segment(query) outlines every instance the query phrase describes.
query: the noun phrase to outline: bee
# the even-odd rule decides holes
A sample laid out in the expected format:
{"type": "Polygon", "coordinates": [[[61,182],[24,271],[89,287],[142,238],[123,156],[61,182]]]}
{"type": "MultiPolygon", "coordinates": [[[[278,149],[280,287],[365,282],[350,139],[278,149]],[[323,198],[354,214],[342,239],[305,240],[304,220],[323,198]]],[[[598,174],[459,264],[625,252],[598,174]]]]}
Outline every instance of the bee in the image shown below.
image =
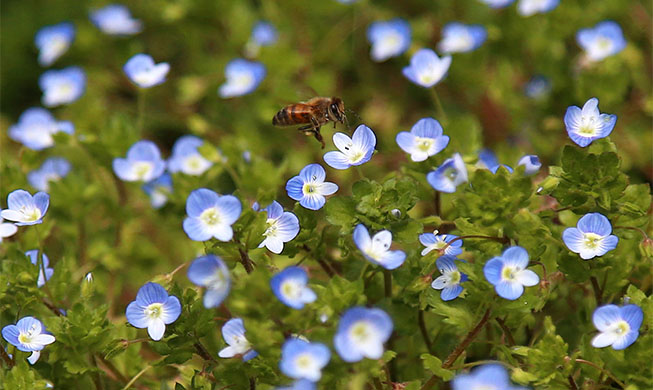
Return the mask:
{"type": "Polygon", "coordinates": [[[337,121],[344,124],[346,120],[344,104],[341,98],[335,97],[315,97],[308,101],[289,105],[281,109],[272,119],[272,124],[276,126],[289,126],[303,124],[308,124],[297,129],[307,135],[314,135],[317,140],[322,143],[322,148],[325,149],[325,143],[320,133],[320,127],[332,121],[335,129],[337,121]]]}

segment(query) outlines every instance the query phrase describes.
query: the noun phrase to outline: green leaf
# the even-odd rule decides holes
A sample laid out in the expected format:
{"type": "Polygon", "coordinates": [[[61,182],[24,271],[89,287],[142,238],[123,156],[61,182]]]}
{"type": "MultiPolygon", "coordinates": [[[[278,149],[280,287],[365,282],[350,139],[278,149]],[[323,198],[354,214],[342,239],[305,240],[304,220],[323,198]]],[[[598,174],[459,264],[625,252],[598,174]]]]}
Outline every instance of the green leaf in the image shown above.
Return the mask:
{"type": "Polygon", "coordinates": [[[442,361],[435,356],[428,354],[424,354],[420,355],[421,360],[422,359],[424,367],[431,372],[437,377],[447,381],[451,380],[456,375],[453,371],[446,369],[442,368],[442,361]]]}

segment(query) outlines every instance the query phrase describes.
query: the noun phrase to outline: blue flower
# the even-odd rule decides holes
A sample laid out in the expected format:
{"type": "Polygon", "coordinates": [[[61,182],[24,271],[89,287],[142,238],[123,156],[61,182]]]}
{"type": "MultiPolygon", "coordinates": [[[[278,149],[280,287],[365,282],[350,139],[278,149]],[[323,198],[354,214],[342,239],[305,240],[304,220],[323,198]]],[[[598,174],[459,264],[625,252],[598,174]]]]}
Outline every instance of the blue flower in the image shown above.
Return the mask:
{"type": "Polygon", "coordinates": [[[542,165],[537,155],[524,155],[518,162],[518,166],[525,166],[524,175],[532,175],[537,173],[542,165]]]}
{"type": "Polygon", "coordinates": [[[294,383],[289,386],[277,387],[276,390],[316,390],[316,383],[305,379],[301,379],[294,382],[294,383]]]}
{"type": "Polygon", "coordinates": [[[277,42],[278,38],[278,32],[276,28],[270,23],[265,21],[258,21],[254,26],[251,33],[252,39],[254,43],[260,46],[267,46],[272,45],[277,42]]]}
{"type": "Polygon", "coordinates": [[[451,63],[451,56],[447,56],[440,59],[434,51],[430,49],[420,49],[412,56],[409,66],[403,68],[403,72],[404,76],[414,83],[423,87],[429,88],[440,82],[446,75],[451,63]]]}
{"type": "Polygon", "coordinates": [[[354,228],[353,237],[354,242],[363,255],[367,260],[384,268],[390,270],[397,268],[402,265],[407,255],[401,250],[390,250],[392,242],[392,233],[386,229],[378,232],[371,238],[368,231],[364,224],[359,224],[354,228]]]}
{"type": "Polygon", "coordinates": [[[20,189],[12,192],[8,195],[7,201],[8,209],[0,210],[0,216],[5,219],[14,222],[18,226],[22,226],[38,224],[42,223],[42,219],[45,215],[49,206],[49,195],[44,192],[38,192],[33,196],[25,190],[20,189]]]}
{"type": "Polygon", "coordinates": [[[251,348],[251,345],[245,336],[245,328],[242,319],[238,318],[232,318],[223,325],[222,330],[223,339],[228,345],[227,347],[218,352],[218,356],[224,358],[230,358],[238,355],[242,355],[242,360],[247,361],[252,359],[259,354],[251,348]]]}
{"type": "Polygon", "coordinates": [[[153,142],[145,140],[137,142],[131,146],[127,153],[126,158],[115,158],[112,165],[115,173],[121,180],[128,181],[135,181],[148,182],[157,178],[162,174],[165,168],[165,161],[161,159],[160,151],[153,142]]]}
{"type": "Polygon", "coordinates": [[[600,333],[595,336],[591,341],[592,346],[598,348],[603,348],[611,345],[614,350],[622,350],[633,344],[639,336],[639,332],[643,319],[643,311],[638,305],[631,304],[621,307],[610,304],[599,307],[595,310],[592,318],[594,325],[600,333]]]}
{"type": "Polygon", "coordinates": [[[569,106],[564,117],[564,121],[567,132],[571,140],[581,147],[585,147],[592,143],[594,140],[607,137],[612,131],[616,123],[617,116],[609,114],[601,114],[598,108],[599,100],[596,98],[590,98],[584,105],[582,110],[576,106],[569,106]]]}
{"type": "Polygon", "coordinates": [[[362,360],[363,358],[378,359],[382,357],[384,350],[383,345],[391,336],[393,329],[393,322],[389,315],[380,309],[374,308],[359,307],[349,308],[342,316],[339,323],[337,332],[334,337],[334,347],[341,358],[346,362],[356,362],[362,360]]]}
{"type": "Polygon", "coordinates": [[[17,227],[15,224],[11,223],[3,223],[4,219],[0,216],[0,243],[2,243],[3,238],[6,238],[14,235],[17,231],[17,227]]]}
{"type": "Polygon", "coordinates": [[[45,160],[39,169],[31,171],[27,175],[27,179],[30,185],[40,191],[48,191],[50,181],[58,181],[67,175],[71,167],[70,163],[64,158],[57,157],[53,157],[45,160]]]}
{"type": "Polygon", "coordinates": [[[617,236],[611,235],[612,227],[609,220],[603,215],[599,213],[588,213],[579,220],[576,228],[568,228],[564,230],[562,237],[565,244],[572,252],[579,254],[582,259],[590,259],[598,256],[602,256],[609,251],[615,249],[619,240],[617,236]]]}
{"type": "Polygon", "coordinates": [[[95,10],[90,13],[90,19],[96,26],[99,29],[103,32],[110,35],[132,35],[141,32],[143,27],[141,20],[133,19],[128,8],[123,5],[115,4],[111,4],[102,8],[95,10]]]}
{"type": "Polygon", "coordinates": [[[281,360],[279,364],[280,370],[286,375],[295,379],[304,379],[314,382],[320,381],[322,368],[327,365],[330,359],[330,351],[328,347],[321,343],[311,343],[298,338],[291,338],[286,341],[282,347],[281,360]]]}
{"type": "Polygon", "coordinates": [[[427,174],[426,178],[428,183],[435,189],[441,192],[452,193],[456,191],[456,187],[461,184],[468,181],[467,169],[460,154],[455,153],[452,157],[444,161],[442,165],[435,170],[427,174]]]}
{"type": "Polygon", "coordinates": [[[488,5],[489,7],[494,8],[503,8],[508,6],[514,2],[516,0],[479,0],[482,2],[488,5]]]}
{"type": "Polygon", "coordinates": [[[143,191],[150,197],[150,202],[153,208],[157,209],[160,208],[166,204],[168,199],[168,195],[172,193],[173,189],[172,184],[172,179],[171,175],[167,173],[163,173],[162,175],[155,179],[146,183],[142,187],[143,191]]]}
{"type": "Polygon", "coordinates": [[[133,326],[137,328],[147,328],[148,334],[153,340],[157,341],[161,339],[165,332],[165,326],[172,323],[177,320],[181,312],[181,305],[179,299],[174,296],[169,296],[166,290],[160,284],[149,282],[142,286],[137,293],[136,299],[129,304],[126,309],[126,317],[128,322],[133,326]]]}
{"type": "Polygon", "coordinates": [[[517,10],[520,15],[528,17],[537,13],[544,13],[549,12],[558,6],[560,0],[520,0],[520,1],[517,7],[517,10]]]}
{"type": "Polygon", "coordinates": [[[133,83],[142,88],[149,88],[165,82],[167,73],[169,72],[170,67],[168,63],[164,62],[156,64],[150,55],[144,54],[136,54],[127,61],[123,68],[124,72],[133,83]]]}
{"type": "Polygon", "coordinates": [[[372,46],[370,55],[374,61],[381,62],[393,57],[398,56],[403,53],[409,48],[411,40],[411,29],[409,23],[399,17],[388,21],[381,21],[370,24],[367,31],[367,38],[372,46]]]}
{"type": "Polygon", "coordinates": [[[442,290],[441,295],[441,299],[444,301],[449,301],[454,299],[459,296],[463,289],[460,283],[467,281],[467,275],[460,272],[455,264],[455,260],[462,261],[454,256],[446,255],[437,259],[436,266],[442,275],[437,278],[432,282],[431,287],[437,290],[442,290]]]}
{"type": "MultiPolygon", "coordinates": [[[[42,287],[52,276],[55,270],[49,267],[49,259],[45,253],[42,253],[42,267],[39,267],[39,274],[37,282],[37,287],[42,287]]],[[[30,260],[33,265],[38,266],[38,249],[33,249],[24,253],[30,260]]]]}
{"type": "Polygon", "coordinates": [[[467,52],[475,50],[483,44],[487,37],[487,32],[484,26],[478,25],[467,25],[457,22],[451,22],[444,26],[442,33],[442,39],[438,44],[438,50],[444,53],[452,53],[467,52]]]}
{"type": "Polygon", "coordinates": [[[7,325],[2,330],[2,336],[7,342],[13,345],[19,350],[25,352],[33,352],[28,359],[30,364],[35,364],[40,356],[40,352],[45,346],[55,342],[55,337],[46,332],[45,328],[39,320],[29,316],[21,318],[15,325],[7,325]]]}
{"type": "Polygon", "coordinates": [[[213,165],[213,163],[205,158],[199,153],[198,148],[204,144],[203,140],[197,137],[190,135],[186,135],[179,138],[175,143],[172,150],[172,155],[168,161],[168,168],[171,173],[181,172],[190,175],[197,176],[201,175],[213,165]]]}
{"type": "Polygon", "coordinates": [[[503,167],[511,173],[513,172],[513,169],[509,166],[503,164],[499,164],[498,160],[495,155],[491,150],[487,149],[482,149],[479,153],[479,159],[478,166],[490,170],[494,175],[498,171],[499,167],[503,167]]]}
{"type": "Polygon", "coordinates": [[[412,160],[417,162],[426,160],[427,158],[436,154],[443,150],[449,143],[449,136],[443,135],[443,131],[442,127],[438,121],[430,117],[421,119],[413,125],[410,132],[399,132],[396,137],[396,142],[401,149],[410,154],[412,160]]]}
{"type": "Polygon", "coordinates": [[[305,270],[296,266],[289,266],[282,271],[276,274],[271,278],[270,283],[271,288],[276,297],[284,304],[295,309],[302,309],[306,303],[311,303],[315,301],[317,297],[313,290],[307,286],[308,276],[305,270]]]}
{"type": "Polygon", "coordinates": [[[203,298],[203,303],[206,308],[211,308],[219,306],[227,296],[230,290],[231,283],[229,270],[222,260],[222,259],[214,255],[208,255],[199,257],[192,262],[187,272],[187,276],[192,283],[198,286],[207,288],[203,298]]]}
{"type": "Polygon", "coordinates": [[[326,163],[333,168],[343,170],[353,166],[361,165],[370,160],[374,151],[376,144],[376,138],[372,130],[368,127],[364,125],[360,125],[355,131],[352,138],[343,133],[335,133],[333,137],[333,142],[340,151],[331,151],[326,153],[323,158],[326,163]]]}
{"type": "Polygon", "coordinates": [[[69,48],[75,37],[75,28],[73,24],[68,22],[64,22],[58,24],[44,27],[39,30],[35,36],[35,44],[39,51],[38,63],[42,66],[49,66],[65,53],[69,48]]]}
{"type": "Polygon", "coordinates": [[[453,379],[452,386],[452,390],[476,390],[485,389],[508,390],[525,390],[525,388],[512,386],[509,377],[507,370],[502,366],[498,364],[485,364],[473,370],[468,374],[460,374],[453,379]]]}
{"type": "Polygon", "coordinates": [[[266,73],[265,66],[261,63],[248,61],[244,59],[234,59],[227,64],[225,69],[226,83],[220,86],[218,93],[223,98],[229,98],[248,94],[255,90],[265,77],[266,73]]]}
{"type": "Polygon", "coordinates": [[[292,212],[284,212],[282,206],[274,200],[270,205],[260,212],[267,212],[267,230],[263,233],[264,239],[259,245],[259,248],[265,247],[273,253],[278,254],[283,251],[284,243],[290,241],[296,237],[300,229],[298,218],[292,212]]]}
{"type": "Polygon", "coordinates": [[[21,143],[30,149],[39,151],[53,146],[54,142],[52,135],[61,132],[72,134],[74,133],[74,127],[72,123],[67,121],[57,121],[47,109],[33,107],[26,110],[22,113],[17,123],[13,125],[9,128],[9,137],[15,141],[21,143]]]}
{"type": "Polygon", "coordinates": [[[239,200],[235,196],[229,195],[220,195],[208,189],[201,188],[191,192],[187,199],[186,206],[186,211],[188,216],[183,223],[183,229],[191,240],[198,241],[206,241],[214,237],[221,241],[228,241],[232,239],[233,235],[233,230],[231,226],[239,217],[242,210],[242,206],[239,200]]]}
{"type": "Polygon", "coordinates": [[[527,97],[534,99],[541,99],[549,95],[551,91],[551,83],[548,77],[541,75],[536,75],[531,78],[524,88],[524,92],[527,97]]]}
{"type": "Polygon", "coordinates": [[[84,71],[80,68],[75,66],[71,66],[60,70],[49,70],[43,73],[39,79],[39,86],[43,93],[42,102],[46,107],[52,107],[60,105],[72,103],[81,97],[85,91],[86,81],[86,77],[84,71]]]}
{"type": "Polygon", "coordinates": [[[502,256],[493,258],[486,263],[484,267],[484,274],[487,280],[493,285],[498,295],[509,300],[515,300],[523,294],[524,286],[536,286],[539,282],[539,276],[534,272],[527,269],[529,258],[527,251],[523,248],[518,246],[514,246],[507,249],[503,252],[502,256]]]}
{"type": "Polygon", "coordinates": [[[579,30],[576,35],[576,41],[586,53],[587,58],[591,61],[599,61],[605,58],[616,54],[620,52],[625,48],[627,43],[620,27],[615,21],[604,21],[599,23],[593,28],[588,28],[579,30]]]}
{"type": "Polygon", "coordinates": [[[326,201],[325,196],[334,194],[338,190],[338,186],[333,183],[324,181],[326,177],[326,173],[323,167],[318,164],[309,164],[300,171],[299,175],[292,178],[286,183],[286,190],[290,198],[300,202],[300,205],[308,209],[317,210],[323,207],[326,201]]]}
{"type": "Polygon", "coordinates": [[[458,238],[458,236],[446,234],[437,235],[438,231],[437,230],[432,233],[424,233],[419,235],[419,242],[427,248],[422,250],[421,255],[424,256],[434,250],[440,250],[445,247],[444,254],[449,255],[456,256],[462,253],[463,240],[452,241],[458,238]]]}

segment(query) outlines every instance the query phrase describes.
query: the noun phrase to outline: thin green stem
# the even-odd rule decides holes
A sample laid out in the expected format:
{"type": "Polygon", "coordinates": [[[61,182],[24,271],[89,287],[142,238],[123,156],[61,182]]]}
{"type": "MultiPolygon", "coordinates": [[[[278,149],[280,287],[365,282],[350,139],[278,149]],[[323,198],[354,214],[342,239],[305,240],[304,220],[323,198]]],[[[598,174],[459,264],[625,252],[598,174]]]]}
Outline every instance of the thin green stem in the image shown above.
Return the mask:
{"type": "Polygon", "coordinates": [[[391,298],[392,294],[392,275],[390,270],[385,270],[384,268],[383,272],[384,278],[384,293],[386,298],[391,298]]]}
{"type": "Polygon", "coordinates": [[[144,131],[145,115],[145,107],[146,93],[146,89],[139,87],[137,97],[137,130],[141,135],[144,131]]]}
{"type": "Polygon", "coordinates": [[[241,188],[241,183],[240,178],[236,171],[229,164],[225,163],[224,162],[223,167],[228,174],[229,174],[237,188],[241,188]]]}
{"type": "Polygon", "coordinates": [[[583,364],[588,365],[597,369],[606,375],[616,383],[623,389],[625,389],[626,385],[617,378],[610,372],[594,363],[583,359],[578,359],[578,357],[575,361],[583,364]]]}
{"type": "Polygon", "coordinates": [[[424,311],[422,310],[418,310],[418,322],[420,330],[421,333],[426,346],[429,353],[431,352],[431,342],[429,338],[428,331],[425,322],[424,315],[424,311]]]}
{"type": "Polygon", "coordinates": [[[130,388],[147,370],[151,368],[152,367],[148,364],[139,372],[124,386],[122,390],[126,390],[130,388]]]}
{"type": "Polygon", "coordinates": [[[491,310],[488,308],[481,319],[477,324],[467,335],[463,340],[445,360],[443,364],[442,363],[442,368],[449,369],[457,359],[461,355],[482,329],[485,325],[489,319],[491,310]]]}
{"type": "Polygon", "coordinates": [[[506,237],[485,236],[483,235],[468,235],[466,236],[461,236],[454,239],[450,241],[444,246],[441,249],[437,250],[441,253],[444,253],[448,247],[452,245],[452,243],[453,243],[459,240],[474,238],[477,239],[482,239],[493,240],[501,243],[506,244],[510,242],[510,239],[506,237]]]}
{"type": "Polygon", "coordinates": [[[448,121],[448,119],[445,112],[439,97],[435,89],[435,87],[431,88],[429,88],[430,93],[433,100],[435,104],[440,120],[445,125],[448,121]]]}
{"type": "Polygon", "coordinates": [[[648,239],[648,236],[645,231],[641,229],[636,227],[626,226],[614,226],[613,229],[622,229],[631,230],[639,232],[642,236],[644,240],[648,239]]]}

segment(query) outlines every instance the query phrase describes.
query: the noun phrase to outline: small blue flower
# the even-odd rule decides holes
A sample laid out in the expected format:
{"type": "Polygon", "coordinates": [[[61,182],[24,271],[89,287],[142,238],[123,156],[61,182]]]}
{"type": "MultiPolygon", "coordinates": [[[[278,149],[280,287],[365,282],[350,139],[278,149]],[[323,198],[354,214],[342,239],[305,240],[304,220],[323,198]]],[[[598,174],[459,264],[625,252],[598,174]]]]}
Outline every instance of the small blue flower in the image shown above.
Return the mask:
{"type": "Polygon", "coordinates": [[[444,26],[442,33],[442,39],[438,45],[438,50],[443,53],[457,53],[473,51],[482,45],[485,41],[487,37],[487,32],[484,26],[478,25],[468,25],[456,22],[451,22],[444,26]]]}
{"type": "Polygon", "coordinates": [[[435,189],[440,192],[451,193],[455,192],[458,185],[468,181],[467,169],[459,153],[455,153],[452,157],[444,161],[442,165],[435,170],[427,174],[426,178],[428,183],[435,189]]]}
{"type": "Polygon", "coordinates": [[[601,114],[598,108],[599,100],[596,98],[590,98],[584,105],[582,110],[576,106],[569,106],[564,117],[564,121],[567,132],[572,141],[581,147],[585,147],[592,143],[594,140],[607,137],[613,131],[617,119],[617,115],[607,114],[601,114]]]}
{"type": "Polygon", "coordinates": [[[300,205],[308,209],[317,210],[323,207],[326,201],[325,196],[331,195],[338,191],[338,187],[335,183],[325,182],[326,174],[325,169],[318,164],[309,164],[300,171],[299,175],[292,178],[286,183],[286,190],[290,198],[300,202],[300,205]]]}
{"type": "Polygon", "coordinates": [[[512,386],[510,382],[509,375],[506,369],[502,366],[498,364],[485,364],[473,370],[468,374],[460,374],[453,379],[452,386],[452,390],[468,390],[485,389],[508,390],[525,390],[525,388],[512,386]]]}
{"type": "Polygon", "coordinates": [[[103,32],[110,35],[133,35],[141,32],[143,27],[141,20],[133,19],[128,8],[123,5],[115,4],[111,4],[102,8],[95,10],[90,13],[90,19],[96,26],[99,29],[103,32]]]}
{"type": "Polygon", "coordinates": [[[129,304],[126,309],[126,317],[128,322],[133,326],[137,328],[147,328],[148,334],[153,340],[157,341],[161,339],[165,332],[165,326],[176,321],[180,315],[182,309],[179,299],[174,296],[169,296],[166,290],[160,284],[149,282],[142,286],[137,293],[136,299],[129,304]]]}
{"type": "Polygon", "coordinates": [[[587,58],[591,61],[600,61],[608,57],[616,54],[620,52],[626,47],[627,43],[620,27],[615,21],[604,21],[599,23],[593,28],[588,28],[579,30],[576,35],[576,40],[579,45],[585,51],[587,58]]]}
{"type": "Polygon", "coordinates": [[[58,181],[69,173],[71,166],[69,162],[64,158],[57,157],[53,157],[45,160],[39,169],[31,171],[27,174],[27,179],[30,185],[40,191],[49,191],[49,181],[58,181]]]}
{"type": "Polygon", "coordinates": [[[58,24],[44,27],[39,30],[35,36],[35,44],[39,51],[38,63],[42,66],[49,66],[53,63],[67,51],[75,38],[75,28],[73,24],[69,22],[64,22],[58,24]]]}
{"type": "Polygon", "coordinates": [[[230,358],[236,356],[242,356],[242,360],[246,362],[258,356],[257,352],[251,348],[251,344],[246,338],[244,325],[242,319],[238,318],[232,318],[223,325],[222,330],[223,339],[228,345],[227,347],[218,352],[218,356],[222,358],[230,358]]]}
{"type": "Polygon", "coordinates": [[[486,263],[484,267],[484,274],[489,283],[493,284],[498,295],[509,300],[515,300],[523,294],[524,286],[536,286],[539,282],[539,276],[534,272],[527,269],[529,258],[527,251],[523,248],[518,246],[514,246],[507,249],[503,252],[502,256],[493,258],[486,263]]]}
{"type": "Polygon", "coordinates": [[[267,213],[267,230],[263,233],[264,239],[259,245],[259,248],[265,247],[275,254],[279,254],[283,251],[284,243],[290,241],[296,237],[300,229],[298,218],[292,212],[284,212],[282,207],[278,202],[274,201],[268,206],[260,211],[267,213]]]}
{"type": "Polygon", "coordinates": [[[1,216],[0,219],[0,243],[2,243],[3,238],[6,238],[12,236],[16,233],[18,228],[15,224],[11,223],[5,223],[3,218],[1,216]]]}
{"type": "Polygon", "coordinates": [[[511,173],[514,171],[511,167],[504,164],[499,164],[498,160],[495,154],[491,150],[487,149],[482,149],[479,153],[479,159],[478,166],[490,170],[495,175],[500,167],[503,167],[511,173]]]}
{"type": "Polygon", "coordinates": [[[187,276],[192,283],[198,286],[207,288],[203,298],[203,303],[206,308],[218,307],[222,303],[229,293],[231,284],[229,271],[222,259],[214,255],[208,255],[199,257],[192,262],[187,272],[187,276]]]}
{"type": "Polygon", "coordinates": [[[410,132],[399,132],[396,137],[396,142],[401,149],[411,155],[412,161],[420,162],[442,151],[448,144],[450,139],[449,136],[443,135],[443,129],[439,122],[432,118],[422,118],[413,125],[410,132]]]}
{"type": "Polygon", "coordinates": [[[323,158],[326,163],[333,168],[343,170],[353,166],[361,165],[370,160],[374,151],[376,144],[376,139],[375,135],[371,129],[364,125],[360,125],[355,131],[352,138],[343,133],[338,132],[333,135],[333,142],[340,151],[331,151],[326,153],[323,158]]]}
{"type": "Polygon", "coordinates": [[[525,166],[524,175],[532,175],[537,173],[540,169],[542,165],[537,155],[524,155],[518,162],[518,166],[525,166]]]}
{"type": "Polygon", "coordinates": [[[162,207],[166,204],[168,199],[168,195],[172,193],[173,189],[172,184],[172,179],[171,175],[167,173],[163,173],[162,175],[155,179],[146,183],[142,187],[143,191],[150,197],[150,202],[153,208],[157,209],[162,207]]]}
{"type": "Polygon", "coordinates": [[[270,23],[265,21],[258,21],[254,26],[252,30],[251,37],[252,41],[256,44],[260,46],[268,46],[272,45],[277,42],[278,38],[278,32],[276,28],[270,23]]]}
{"type": "Polygon", "coordinates": [[[41,108],[34,107],[26,110],[22,113],[17,123],[13,125],[9,128],[9,137],[15,141],[21,143],[30,149],[39,151],[53,146],[54,142],[52,135],[61,132],[72,134],[74,133],[74,127],[72,123],[67,121],[57,121],[48,110],[41,108]]]}
{"type": "Polygon", "coordinates": [[[286,375],[295,379],[304,379],[314,382],[320,381],[322,368],[327,365],[330,359],[330,351],[328,347],[321,343],[311,343],[298,338],[289,338],[282,347],[281,360],[279,364],[280,370],[286,375]]]}
{"type": "Polygon", "coordinates": [[[576,228],[567,228],[563,233],[562,237],[565,244],[572,252],[579,254],[581,258],[586,260],[598,256],[602,256],[606,253],[616,248],[619,240],[617,236],[611,235],[612,227],[609,220],[603,215],[599,213],[588,213],[579,220],[576,228]]]}
{"type": "Polygon", "coordinates": [[[159,150],[154,142],[144,140],[134,143],[127,152],[126,158],[115,158],[112,165],[115,173],[121,180],[128,181],[135,181],[148,182],[157,178],[162,174],[165,168],[165,162],[161,157],[159,150]]]}
{"type": "Polygon", "coordinates": [[[599,307],[595,310],[592,318],[594,325],[600,333],[595,336],[591,342],[592,346],[596,348],[603,348],[611,345],[614,350],[622,350],[633,344],[639,336],[639,332],[643,319],[643,311],[638,305],[631,304],[621,307],[610,304],[599,307]]]}
{"type": "Polygon", "coordinates": [[[367,31],[367,38],[372,46],[370,55],[373,60],[377,62],[382,62],[392,57],[396,57],[403,53],[409,48],[411,40],[411,29],[409,23],[399,17],[388,21],[381,21],[370,24],[367,31]]]}
{"type": "Polygon", "coordinates": [[[390,270],[397,268],[402,265],[407,255],[401,250],[390,250],[392,243],[392,233],[386,229],[378,232],[371,238],[368,231],[364,224],[359,224],[354,228],[353,237],[354,242],[363,255],[367,260],[384,268],[390,270]]]}
{"type": "Polygon", "coordinates": [[[301,379],[294,382],[289,386],[277,387],[276,390],[316,390],[317,388],[316,383],[305,379],[301,379]]]}
{"type": "Polygon", "coordinates": [[[0,216],[5,219],[14,222],[18,226],[22,226],[38,224],[42,223],[42,219],[45,215],[49,206],[49,195],[44,192],[38,192],[33,196],[25,190],[20,189],[12,192],[8,195],[7,202],[8,208],[0,211],[0,216]]]}
{"type": "MultiPolygon", "coordinates": [[[[37,282],[37,287],[42,287],[52,276],[55,270],[49,267],[49,259],[45,253],[42,253],[42,266],[39,270],[39,276],[37,282]]],[[[38,266],[38,249],[33,249],[24,253],[30,260],[33,265],[38,266]]]]}
{"type": "Polygon", "coordinates": [[[214,237],[221,241],[228,241],[232,239],[233,235],[233,230],[231,226],[239,217],[242,210],[242,206],[239,200],[235,196],[229,195],[220,195],[208,189],[201,188],[191,192],[187,199],[186,206],[186,211],[188,216],[183,223],[183,229],[191,240],[198,241],[206,241],[214,237]]]}
{"type": "Polygon", "coordinates": [[[482,2],[488,5],[489,7],[497,9],[498,8],[503,8],[508,6],[514,2],[516,0],[479,0],[482,2]]]}
{"type": "Polygon", "coordinates": [[[276,274],[271,278],[270,283],[271,288],[276,297],[284,304],[295,309],[302,309],[306,303],[311,303],[315,301],[317,297],[313,290],[307,286],[308,276],[305,270],[296,266],[285,267],[284,270],[276,274]]]}
{"type": "Polygon", "coordinates": [[[445,247],[444,254],[449,255],[456,256],[462,253],[463,240],[452,241],[459,237],[455,235],[443,234],[439,235],[437,230],[432,233],[424,233],[419,235],[419,242],[427,248],[422,250],[421,255],[424,256],[434,250],[440,250],[445,247]]]}
{"type": "Polygon", "coordinates": [[[172,150],[172,155],[168,161],[168,168],[171,173],[181,172],[188,175],[198,176],[202,174],[214,164],[205,158],[199,153],[198,148],[202,146],[204,141],[197,137],[189,135],[186,135],[179,138],[175,143],[172,150]]]}
{"type": "Polygon", "coordinates": [[[59,70],[49,70],[43,73],[39,79],[39,86],[43,93],[42,100],[43,105],[47,107],[52,107],[71,103],[79,99],[84,94],[86,83],[86,77],[84,72],[80,67],[72,66],[59,70]]]}
{"type": "Polygon", "coordinates": [[[459,284],[468,280],[468,279],[466,274],[460,272],[455,264],[455,260],[462,261],[454,256],[447,255],[437,258],[436,265],[442,275],[432,281],[431,288],[438,290],[442,290],[441,295],[441,299],[444,301],[449,301],[454,299],[459,296],[463,289],[463,287],[459,284]]]}
{"type": "Polygon", "coordinates": [[[39,320],[29,316],[21,318],[15,325],[7,325],[2,330],[2,336],[7,342],[13,345],[19,350],[25,352],[33,352],[28,359],[29,363],[33,365],[37,362],[44,347],[55,342],[55,337],[46,332],[45,328],[39,320]]]}
{"type": "Polygon", "coordinates": [[[384,350],[383,345],[391,336],[393,329],[393,322],[389,315],[381,309],[371,308],[359,307],[349,308],[342,316],[339,323],[337,332],[334,337],[334,347],[341,358],[346,362],[356,362],[362,360],[363,358],[378,359],[382,357],[384,350]]]}
{"type": "Polygon", "coordinates": [[[451,56],[439,58],[433,50],[429,49],[420,49],[412,56],[409,66],[403,68],[403,72],[404,76],[414,83],[423,87],[429,88],[440,82],[445,76],[451,64],[451,56]]]}
{"type": "Polygon", "coordinates": [[[557,7],[559,3],[559,0],[520,0],[517,7],[517,10],[520,15],[527,17],[533,15],[537,13],[544,13],[549,12],[557,7]]]}
{"type": "Polygon", "coordinates": [[[234,59],[227,64],[225,69],[226,83],[220,86],[218,93],[223,98],[229,98],[249,94],[255,90],[265,77],[266,73],[265,67],[262,63],[249,61],[244,59],[234,59]]]}
{"type": "Polygon", "coordinates": [[[133,83],[142,88],[149,88],[160,84],[166,81],[166,76],[169,71],[170,67],[168,63],[164,62],[156,64],[151,56],[146,54],[136,54],[127,61],[123,68],[124,72],[133,83]]]}
{"type": "Polygon", "coordinates": [[[524,92],[527,97],[538,100],[544,98],[550,94],[551,90],[551,83],[549,78],[545,76],[541,75],[536,75],[531,78],[524,88],[524,92]]]}

